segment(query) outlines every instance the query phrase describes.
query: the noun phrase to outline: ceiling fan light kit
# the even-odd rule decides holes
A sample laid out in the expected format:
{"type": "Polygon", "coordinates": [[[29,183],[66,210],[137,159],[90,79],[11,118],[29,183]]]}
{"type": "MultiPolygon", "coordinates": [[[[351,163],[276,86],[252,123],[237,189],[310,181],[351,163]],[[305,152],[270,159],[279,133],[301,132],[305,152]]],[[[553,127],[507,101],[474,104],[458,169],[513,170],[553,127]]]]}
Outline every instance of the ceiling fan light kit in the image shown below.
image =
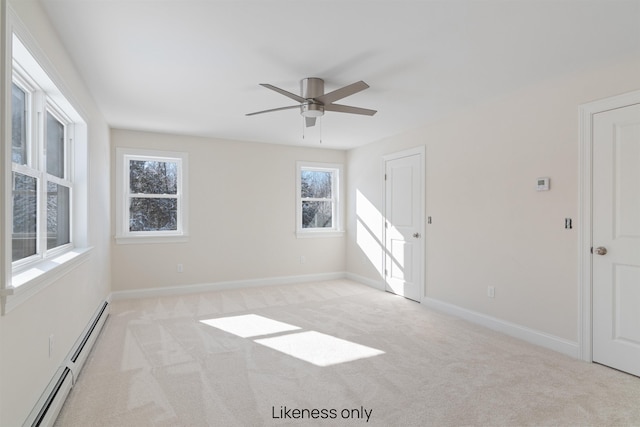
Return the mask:
{"type": "Polygon", "coordinates": [[[313,117],[313,118],[322,116],[324,113],[324,108],[323,106],[318,104],[309,103],[307,104],[302,104],[300,108],[301,108],[301,112],[302,116],[307,117],[313,117]]]}
{"type": "Polygon", "coordinates": [[[320,78],[312,77],[300,80],[300,96],[269,84],[261,84],[261,86],[273,90],[298,102],[298,105],[277,108],[246,114],[248,116],[289,109],[299,108],[302,116],[305,117],[305,124],[307,128],[316,125],[316,118],[323,116],[325,111],[329,111],[372,116],[378,111],[363,108],[347,106],[338,104],[333,104],[333,102],[344,98],[359,92],[369,87],[365,82],[361,81],[351,84],[326,94],[324,92],[324,80],[320,78]]]}

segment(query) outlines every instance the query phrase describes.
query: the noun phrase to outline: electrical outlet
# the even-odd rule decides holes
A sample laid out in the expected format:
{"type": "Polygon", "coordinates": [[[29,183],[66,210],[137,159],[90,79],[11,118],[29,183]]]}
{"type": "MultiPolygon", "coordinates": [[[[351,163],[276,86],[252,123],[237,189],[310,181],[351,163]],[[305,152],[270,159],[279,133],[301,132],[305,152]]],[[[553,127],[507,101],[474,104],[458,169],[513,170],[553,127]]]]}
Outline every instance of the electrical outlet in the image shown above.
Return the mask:
{"type": "Polygon", "coordinates": [[[177,264],[177,272],[179,273],[183,273],[183,264],[177,264]]]}
{"type": "Polygon", "coordinates": [[[495,287],[493,286],[488,286],[487,292],[487,296],[490,298],[494,298],[495,296],[495,287]]]}
{"type": "Polygon", "coordinates": [[[48,356],[51,357],[53,353],[54,349],[54,336],[52,333],[49,337],[49,349],[48,356]]]}

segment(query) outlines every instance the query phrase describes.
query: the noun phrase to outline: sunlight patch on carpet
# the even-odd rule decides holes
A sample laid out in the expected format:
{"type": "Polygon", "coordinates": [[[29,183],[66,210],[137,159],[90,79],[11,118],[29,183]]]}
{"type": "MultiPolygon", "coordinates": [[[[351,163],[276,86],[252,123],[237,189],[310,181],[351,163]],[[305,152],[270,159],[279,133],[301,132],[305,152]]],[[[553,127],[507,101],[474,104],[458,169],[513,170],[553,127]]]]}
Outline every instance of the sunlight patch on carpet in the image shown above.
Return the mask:
{"type": "Polygon", "coordinates": [[[255,342],[312,364],[323,367],[352,361],[384,354],[383,351],[317,332],[313,331],[294,333],[271,338],[257,339],[255,342]]]}
{"type": "Polygon", "coordinates": [[[267,335],[291,331],[300,329],[299,327],[254,314],[243,315],[203,320],[199,322],[217,328],[229,333],[245,338],[267,335]]]}
{"type": "Polygon", "coordinates": [[[315,331],[291,332],[300,331],[299,327],[258,315],[254,314],[227,317],[200,320],[200,323],[210,326],[243,338],[249,338],[264,337],[253,341],[256,343],[296,358],[315,365],[323,367],[381,355],[386,352],[315,331]]]}

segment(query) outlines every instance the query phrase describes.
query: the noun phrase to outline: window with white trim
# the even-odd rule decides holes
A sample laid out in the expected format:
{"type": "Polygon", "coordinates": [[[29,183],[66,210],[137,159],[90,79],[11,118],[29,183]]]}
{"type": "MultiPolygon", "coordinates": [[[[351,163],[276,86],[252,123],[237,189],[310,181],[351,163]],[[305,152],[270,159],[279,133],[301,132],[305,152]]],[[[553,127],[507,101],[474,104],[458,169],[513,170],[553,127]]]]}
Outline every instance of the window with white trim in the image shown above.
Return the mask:
{"type": "Polygon", "coordinates": [[[11,137],[4,141],[7,145],[6,167],[2,167],[3,179],[8,185],[5,193],[6,223],[2,225],[7,232],[8,242],[5,263],[10,269],[0,284],[0,303],[2,314],[7,313],[87,260],[92,252],[87,231],[88,201],[87,159],[88,151],[88,127],[85,118],[80,114],[68,88],[63,92],[57,83],[64,82],[13,13],[6,18],[12,29],[9,53],[11,64],[11,84],[7,94],[9,106],[3,113],[2,122],[11,133],[11,137]]]}
{"type": "Polygon", "coordinates": [[[187,236],[187,191],[186,180],[187,154],[184,153],[118,148],[116,178],[119,195],[116,208],[118,212],[116,238],[119,243],[152,242],[162,242],[182,239],[187,236]]]}
{"type": "Polygon", "coordinates": [[[15,271],[73,247],[72,224],[73,189],[74,185],[72,162],[74,124],[64,109],[58,106],[19,63],[14,62],[11,97],[11,149],[12,171],[11,179],[12,233],[12,264],[15,271]]]}
{"type": "Polygon", "coordinates": [[[342,234],[342,226],[340,204],[340,184],[342,165],[321,163],[297,162],[297,169],[296,199],[297,223],[297,233],[299,237],[337,235],[342,234]]]}

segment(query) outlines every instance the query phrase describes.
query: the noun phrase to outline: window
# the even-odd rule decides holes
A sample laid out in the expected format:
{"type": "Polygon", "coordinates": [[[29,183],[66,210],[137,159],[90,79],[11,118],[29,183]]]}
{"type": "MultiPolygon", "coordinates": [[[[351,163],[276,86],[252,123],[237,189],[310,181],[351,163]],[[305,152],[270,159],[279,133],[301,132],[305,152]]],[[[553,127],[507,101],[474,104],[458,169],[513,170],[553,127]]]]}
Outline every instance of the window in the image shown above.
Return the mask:
{"type": "Polygon", "coordinates": [[[297,169],[297,233],[299,237],[316,236],[340,235],[342,231],[341,222],[340,199],[340,178],[342,165],[332,164],[298,162],[297,169]]]}
{"type": "Polygon", "coordinates": [[[146,242],[154,241],[162,242],[181,239],[187,236],[186,218],[186,173],[187,157],[186,153],[165,152],[117,148],[117,188],[120,193],[117,206],[118,216],[116,237],[119,243],[146,242]]]}
{"type": "Polygon", "coordinates": [[[38,292],[89,259],[91,252],[87,230],[88,204],[87,157],[88,149],[87,124],[75,106],[54,82],[65,82],[52,67],[46,68],[40,64],[50,64],[26,31],[11,14],[9,20],[13,30],[10,48],[11,66],[10,106],[0,120],[11,131],[10,154],[6,160],[6,168],[2,167],[3,181],[8,183],[4,202],[7,207],[5,228],[10,236],[10,247],[3,262],[10,267],[10,274],[0,284],[0,302],[3,314],[9,312],[38,292]]]}
{"type": "Polygon", "coordinates": [[[12,260],[14,271],[24,268],[52,255],[73,247],[71,211],[72,207],[73,179],[71,163],[74,124],[62,108],[56,105],[50,95],[45,91],[16,63],[13,71],[11,109],[12,208],[12,260]]]}

